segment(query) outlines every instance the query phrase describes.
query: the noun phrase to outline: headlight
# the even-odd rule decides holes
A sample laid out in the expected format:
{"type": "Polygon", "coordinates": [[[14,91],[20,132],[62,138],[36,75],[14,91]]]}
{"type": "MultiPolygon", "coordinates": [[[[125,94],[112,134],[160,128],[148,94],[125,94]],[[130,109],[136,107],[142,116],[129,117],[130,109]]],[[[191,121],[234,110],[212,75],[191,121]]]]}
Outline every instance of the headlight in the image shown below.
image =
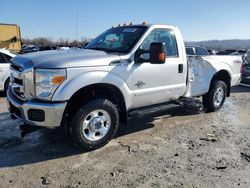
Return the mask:
{"type": "Polygon", "coordinates": [[[61,85],[66,78],[66,70],[64,69],[36,69],[35,72],[35,85],[36,97],[45,100],[51,100],[52,97],[58,86],[59,87],[61,85]]]}

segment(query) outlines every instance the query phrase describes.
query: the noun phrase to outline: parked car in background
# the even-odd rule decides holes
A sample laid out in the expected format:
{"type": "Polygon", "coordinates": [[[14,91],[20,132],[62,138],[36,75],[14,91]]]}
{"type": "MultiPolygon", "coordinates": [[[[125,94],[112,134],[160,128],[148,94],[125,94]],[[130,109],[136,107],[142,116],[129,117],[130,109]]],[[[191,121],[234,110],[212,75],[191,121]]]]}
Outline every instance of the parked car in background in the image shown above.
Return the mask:
{"type": "Polygon", "coordinates": [[[245,54],[244,54],[242,59],[244,59],[243,62],[243,67],[242,74],[241,83],[244,84],[249,85],[250,87],[250,50],[248,50],[248,52],[247,50],[245,54]]]}
{"type": "Polygon", "coordinates": [[[40,51],[55,50],[57,50],[57,47],[55,46],[41,46],[40,49],[40,51]]]}
{"type": "Polygon", "coordinates": [[[247,55],[247,50],[240,50],[235,52],[234,52],[229,55],[232,55],[241,56],[243,64],[245,64],[246,63],[248,54],[247,55]]]}
{"type": "Polygon", "coordinates": [[[206,48],[205,48],[198,46],[194,46],[188,45],[190,46],[185,46],[187,56],[188,55],[201,55],[201,56],[205,55],[209,55],[209,54],[206,48]]]}
{"type": "Polygon", "coordinates": [[[235,49],[227,49],[225,50],[220,51],[216,54],[219,55],[229,55],[235,52],[237,52],[237,50],[235,49]]]}
{"type": "Polygon", "coordinates": [[[58,47],[59,50],[69,50],[71,48],[67,47],[61,46],[63,47],[58,47]]]}
{"type": "Polygon", "coordinates": [[[249,64],[250,62],[250,50],[247,51],[247,55],[246,59],[249,64]]]}
{"type": "Polygon", "coordinates": [[[23,48],[22,49],[22,53],[27,53],[40,51],[40,47],[38,46],[33,45],[29,45],[23,48]]]}
{"type": "Polygon", "coordinates": [[[216,50],[209,49],[207,50],[209,54],[210,55],[217,55],[218,51],[216,50]]]}
{"type": "Polygon", "coordinates": [[[12,58],[16,56],[16,54],[11,52],[8,50],[4,49],[0,49],[0,91],[7,91],[8,86],[10,82],[10,70],[9,72],[10,61],[12,58]]]}

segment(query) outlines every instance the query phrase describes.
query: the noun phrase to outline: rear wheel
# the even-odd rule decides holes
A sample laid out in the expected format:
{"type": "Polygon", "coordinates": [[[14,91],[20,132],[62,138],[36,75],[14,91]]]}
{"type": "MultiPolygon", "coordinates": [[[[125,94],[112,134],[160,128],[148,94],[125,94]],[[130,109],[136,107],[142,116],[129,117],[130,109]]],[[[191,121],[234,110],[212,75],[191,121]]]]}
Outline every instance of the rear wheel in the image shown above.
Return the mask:
{"type": "Polygon", "coordinates": [[[203,104],[207,111],[207,112],[211,112],[218,111],[223,105],[225,101],[226,97],[227,88],[226,83],[220,80],[215,80],[212,84],[210,88],[208,93],[203,96],[203,104]]]}
{"type": "Polygon", "coordinates": [[[71,135],[75,144],[82,149],[88,149],[86,150],[96,149],[101,147],[108,143],[116,133],[119,125],[119,118],[118,111],[114,104],[108,100],[104,99],[98,99],[89,102],[81,107],[73,118],[72,125],[72,131],[71,135]]]}

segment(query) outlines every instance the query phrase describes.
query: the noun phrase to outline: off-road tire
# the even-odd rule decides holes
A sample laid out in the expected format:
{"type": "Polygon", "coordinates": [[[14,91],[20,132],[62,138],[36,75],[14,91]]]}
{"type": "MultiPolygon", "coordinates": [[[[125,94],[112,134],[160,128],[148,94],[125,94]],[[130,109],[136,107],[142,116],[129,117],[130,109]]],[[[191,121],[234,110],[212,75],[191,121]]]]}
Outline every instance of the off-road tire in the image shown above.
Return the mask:
{"type": "Polygon", "coordinates": [[[106,99],[98,99],[91,101],[83,105],[74,116],[72,120],[71,129],[71,137],[75,145],[82,150],[92,150],[97,149],[104,146],[105,145],[114,137],[118,129],[119,125],[119,114],[117,109],[113,103],[106,99]],[[82,132],[83,130],[83,122],[89,113],[97,109],[101,109],[106,111],[109,115],[111,119],[111,122],[110,127],[108,131],[104,137],[97,141],[91,141],[85,138],[85,137],[82,132]]]}
{"type": "Polygon", "coordinates": [[[226,98],[227,86],[224,81],[218,80],[216,80],[212,82],[209,90],[208,93],[203,96],[203,104],[207,112],[213,112],[217,111],[222,107],[224,103],[226,98]],[[216,92],[217,92],[219,88],[221,88],[223,92],[221,100],[216,106],[215,104],[215,98],[216,92]]]}

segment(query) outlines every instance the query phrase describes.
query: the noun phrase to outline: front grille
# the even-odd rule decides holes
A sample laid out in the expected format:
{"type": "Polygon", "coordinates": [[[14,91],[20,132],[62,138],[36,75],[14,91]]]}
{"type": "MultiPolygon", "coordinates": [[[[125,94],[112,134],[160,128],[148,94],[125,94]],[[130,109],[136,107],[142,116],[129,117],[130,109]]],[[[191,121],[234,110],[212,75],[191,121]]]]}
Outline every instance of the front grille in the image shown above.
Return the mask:
{"type": "Polygon", "coordinates": [[[24,72],[22,68],[17,65],[16,65],[12,63],[10,66],[11,71],[10,75],[11,73],[11,82],[12,90],[15,96],[22,100],[25,100],[24,89],[24,72]]]}
{"type": "Polygon", "coordinates": [[[13,82],[19,84],[19,85],[23,85],[23,80],[22,79],[14,78],[13,76],[13,82]]]}

